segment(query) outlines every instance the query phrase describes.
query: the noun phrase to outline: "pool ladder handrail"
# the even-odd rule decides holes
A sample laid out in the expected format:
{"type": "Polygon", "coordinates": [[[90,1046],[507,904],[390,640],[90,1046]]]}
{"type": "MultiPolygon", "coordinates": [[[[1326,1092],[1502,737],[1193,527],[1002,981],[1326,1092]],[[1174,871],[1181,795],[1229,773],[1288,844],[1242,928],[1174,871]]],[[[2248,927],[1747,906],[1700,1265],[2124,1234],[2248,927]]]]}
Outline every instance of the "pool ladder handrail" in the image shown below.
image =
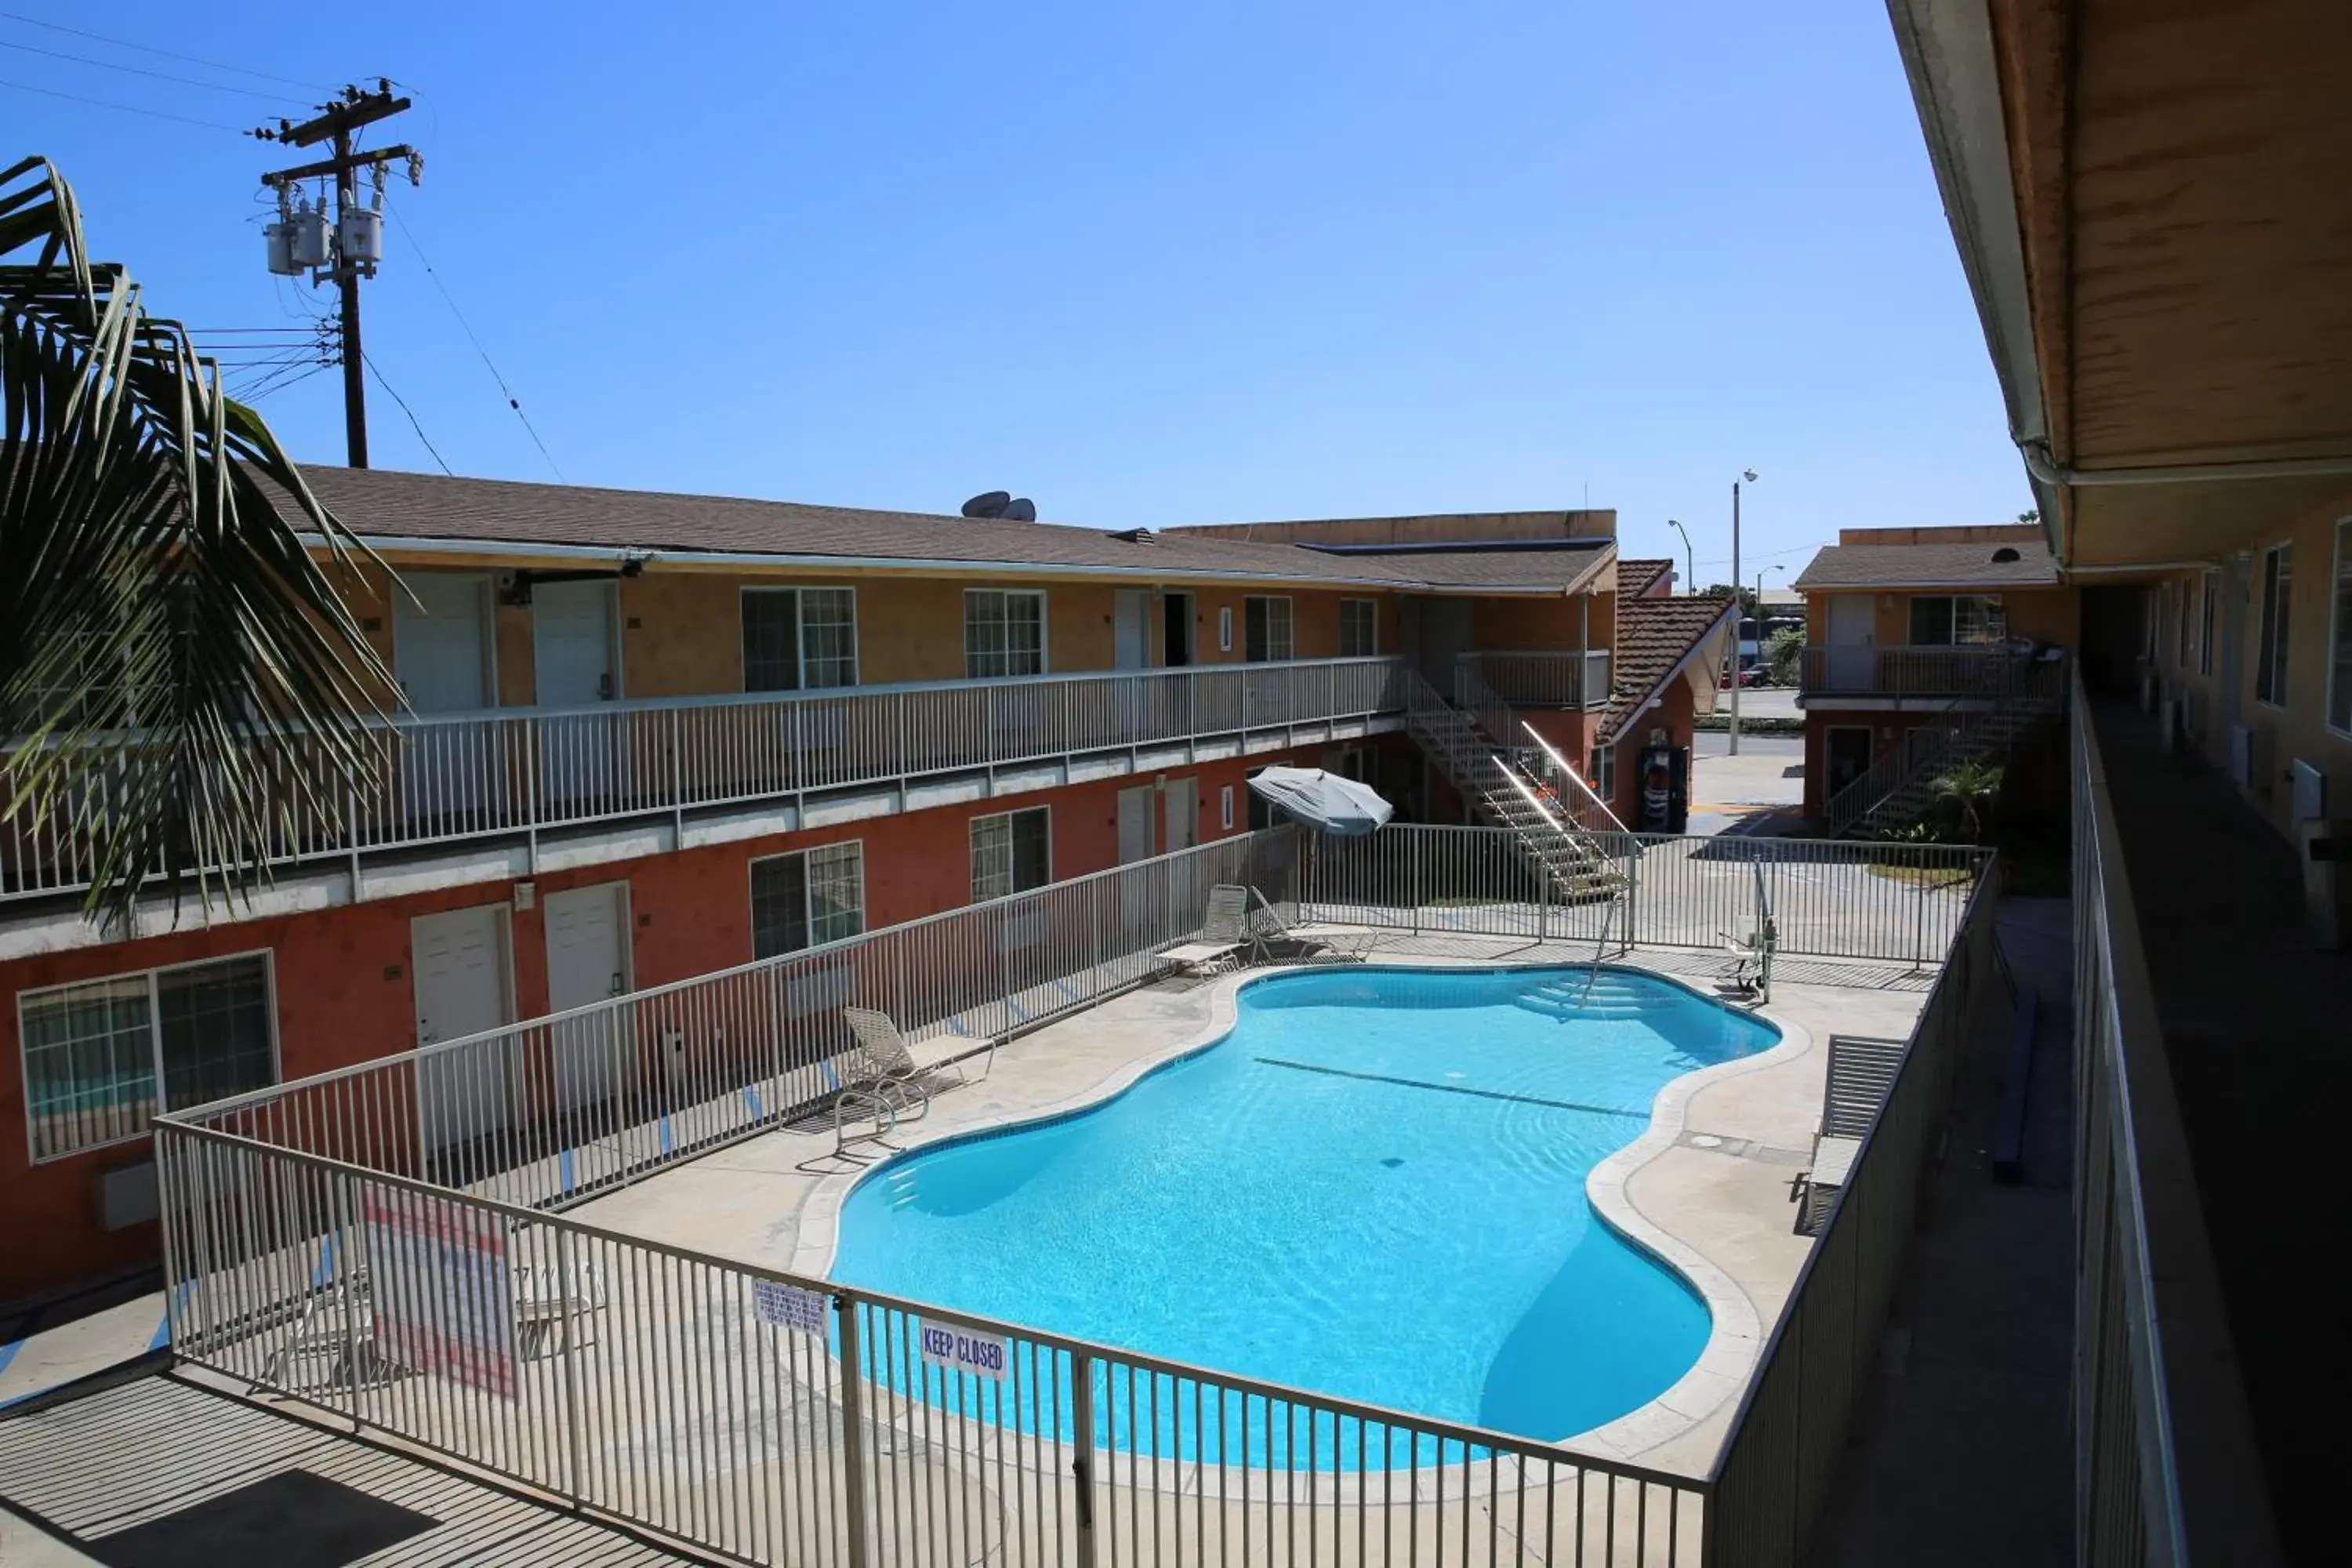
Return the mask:
{"type": "Polygon", "coordinates": [[[1589,965],[1584,988],[1579,998],[1580,1008],[1587,1002],[1606,950],[1611,928],[1620,900],[1612,898],[1605,908],[1603,922],[1591,962],[1589,965]]]}

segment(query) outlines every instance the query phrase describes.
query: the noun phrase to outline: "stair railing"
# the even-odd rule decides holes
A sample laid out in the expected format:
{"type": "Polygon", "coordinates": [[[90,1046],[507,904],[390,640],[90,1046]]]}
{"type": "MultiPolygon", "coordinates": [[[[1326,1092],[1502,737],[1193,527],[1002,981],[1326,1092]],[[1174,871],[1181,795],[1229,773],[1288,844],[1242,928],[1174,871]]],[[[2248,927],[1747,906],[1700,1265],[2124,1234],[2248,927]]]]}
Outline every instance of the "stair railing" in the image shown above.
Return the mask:
{"type": "Polygon", "coordinates": [[[2009,686],[2010,695],[1990,708],[1969,712],[1928,749],[1916,752],[1907,742],[1895,747],[1828,801],[1823,807],[1823,827],[1835,837],[1864,822],[1915,779],[1932,775],[1975,741],[1990,725],[2013,717],[2021,710],[2042,711],[2054,706],[2067,664],[2063,658],[2044,663],[2034,659],[2031,672],[2009,686]]]}

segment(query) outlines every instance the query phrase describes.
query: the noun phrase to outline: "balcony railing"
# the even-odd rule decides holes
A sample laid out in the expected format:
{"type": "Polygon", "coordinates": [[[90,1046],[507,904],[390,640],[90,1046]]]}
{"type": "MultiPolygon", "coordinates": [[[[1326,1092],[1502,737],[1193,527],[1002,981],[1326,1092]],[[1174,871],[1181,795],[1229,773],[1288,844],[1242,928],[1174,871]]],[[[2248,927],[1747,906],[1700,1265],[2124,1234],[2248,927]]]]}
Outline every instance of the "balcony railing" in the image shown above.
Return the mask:
{"type": "MultiPolygon", "coordinates": [[[[1076,755],[1366,718],[1400,708],[1401,659],[1369,658],[600,703],[580,708],[490,710],[408,717],[368,726],[383,754],[377,788],[345,803],[340,822],[296,784],[324,775],[316,737],[290,731],[271,737],[268,769],[285,783],[272,861],[292,862],[646,816],[674,816],[868,785],[899,785],[928,775],[1011,770],[1076,755]]],[[[0,824],[0,900],[80,889],[89,885],[110,815],[109,765],[130,736],[94,754],[86,785],[63,811],[37,826],[21,818],[0,824]]]]}
{"type": "MultiPolygon", "coordinates": [[[[1509,651],[1485,650],[1458,655],[1454,668],[1508,702],[1520,708],[1576,710],[1605,706],[1611,686],[1611,653],[1602,650],[1509,651]]],[[[1457,680],[1456,703],[1465,703],[1457,680]]]]}
{"type": "Polygon", "coordinates": [[[1801,693],[1807,696],[1828,694],[1885,697],[1996,698],[2009,693],[2025,665],[2017,650],[2006,645],[1958,646],[1809,646],[1801,650],[1801,693]]]}

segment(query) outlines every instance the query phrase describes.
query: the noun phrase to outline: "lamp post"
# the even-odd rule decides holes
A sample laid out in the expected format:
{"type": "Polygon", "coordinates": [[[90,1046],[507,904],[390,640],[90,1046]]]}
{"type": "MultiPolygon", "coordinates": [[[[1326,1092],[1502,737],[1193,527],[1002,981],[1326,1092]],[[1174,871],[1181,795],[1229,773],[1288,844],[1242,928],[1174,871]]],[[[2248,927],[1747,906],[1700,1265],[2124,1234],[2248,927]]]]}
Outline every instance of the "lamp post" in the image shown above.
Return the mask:
{"type": "Polygon", "coordinates": [[[1732,488],[1732,581],[1734,591],[1735,623],[1730,658],[1732,677],[1727,754],[1738,755],[1740,713],[1737,587],[1740,582],[1740,508],[1742,485],[1755,483],[1758,477],[1755,470],[1748,468],[1734,482],[1732,488]]]}
{"type": "Polygon", "coordinates": [[[1685,593],[1696,595],[1696,591],[1695,565],[1695,552],[1687,531],[1677,520],[1668,519],[1668,525],[1681,535],[1685,545],[1686,558],[1686,576],[1685,593]]]}

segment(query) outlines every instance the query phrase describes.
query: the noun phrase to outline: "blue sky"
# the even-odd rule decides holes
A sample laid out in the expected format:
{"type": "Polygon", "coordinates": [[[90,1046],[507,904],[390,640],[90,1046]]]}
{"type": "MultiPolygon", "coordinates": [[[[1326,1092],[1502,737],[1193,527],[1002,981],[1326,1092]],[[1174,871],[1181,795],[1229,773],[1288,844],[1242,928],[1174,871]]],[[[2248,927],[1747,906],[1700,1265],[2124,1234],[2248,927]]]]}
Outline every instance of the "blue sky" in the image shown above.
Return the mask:
{"type": "MultiPolygon", "coordinates": [[[[1748,465],[1748,563],[1797,569],[1839,526],[2006,521],[2030,503],[1881,4],[1820,4],[1104,5],[412,5],[393,13],[250,3],[216,10],[0,0],[0,79],[190,117],[186,125],[0,87],[0,151],[49,154],[78,185],[96,248],[132,266],[155,308],[203,329],[296,324],[331,299],[266,273],[256,174],[291,158],[224,130],[301,110],[306,90],[33,26],[29,16],[317,85],[389,74],[418,100],[392,134],[426,151],[424,187],[396,186],[388,265],[365,294],[368,352],[457,473],[553,478],[418,259],[421,245],[571,481],[942,511],[997,486],[1034,496],[1047,519],[1098,526],[1585,504],[1617,507],[1628,552],[1684,554],[1664,519],[1690,527],[1705,581],[1727,576],[1728,483],[1748,465]],[[33,54],[24,45],[289,98],[278,103],[33,54]]],[[[342,460],[338,381],[325,371],[259,404],[299,458],[342,460]]],[[[399,407],[370,384],[375,466],[435,469],[399,407]]]]}

